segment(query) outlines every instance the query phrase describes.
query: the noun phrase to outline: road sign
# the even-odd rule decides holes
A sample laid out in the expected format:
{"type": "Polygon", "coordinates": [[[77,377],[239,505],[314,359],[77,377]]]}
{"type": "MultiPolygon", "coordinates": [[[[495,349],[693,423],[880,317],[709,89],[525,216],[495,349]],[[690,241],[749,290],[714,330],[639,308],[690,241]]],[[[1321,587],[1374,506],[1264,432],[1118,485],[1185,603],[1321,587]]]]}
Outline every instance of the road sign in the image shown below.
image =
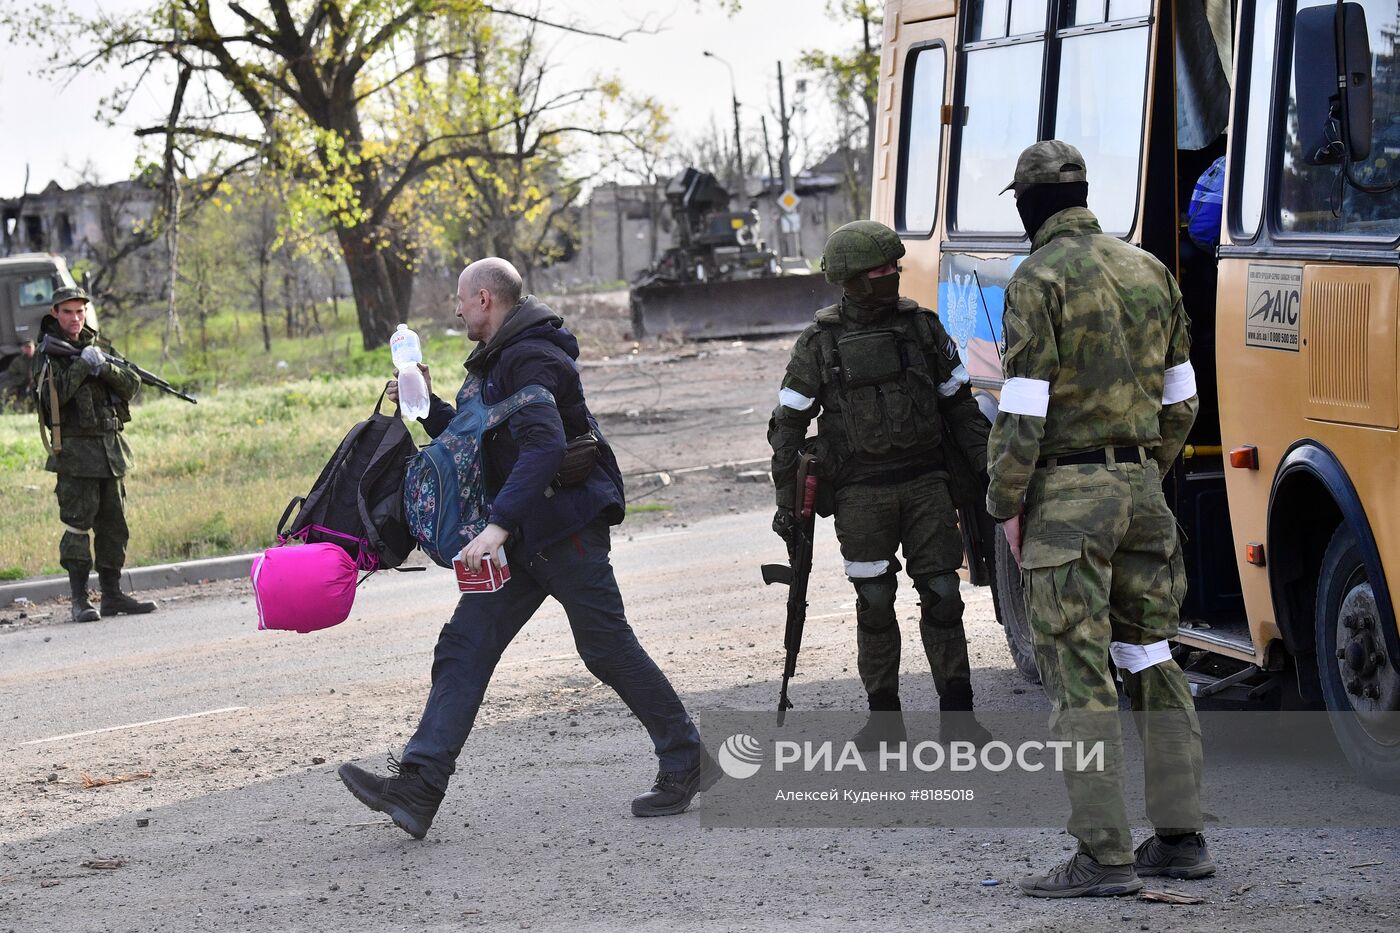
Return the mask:
{"type": "Polygon", "coordinates": [[[778,205],[785,211],[790,213],[795,211],[801,200],[791,188],[783,191],[777,200],[778,205]]]}

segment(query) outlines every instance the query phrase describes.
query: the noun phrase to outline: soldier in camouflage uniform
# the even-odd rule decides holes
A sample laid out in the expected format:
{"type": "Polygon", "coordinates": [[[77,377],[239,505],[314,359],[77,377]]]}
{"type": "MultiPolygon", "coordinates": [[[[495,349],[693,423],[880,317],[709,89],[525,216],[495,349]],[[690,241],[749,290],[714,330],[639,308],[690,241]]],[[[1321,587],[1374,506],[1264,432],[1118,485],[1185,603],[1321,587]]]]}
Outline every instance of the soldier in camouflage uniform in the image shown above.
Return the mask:
{"type": "Polygon", "coordinates": [[[12,359],[9,365],[0,376],[0,411],[11,406],[17,411],[31,410],[34,382],[38,367],[33,341],[26,340],[20,344],[20,353],[12,359]]]}
{"type": "Polygon", "coordinates": [[[1200,834],[1201,735],[1188,685],[1169,649],[1186,583],[1174,519],[1160,485],[1184,444],[1199,405],[1189,354],[1189,323],[1173,276],[1151,255],[1102,232],[1088,204],[1085,160],[1075,147],[1051,139],[1022,152],[1011,185],[1033,252],[1017,269],[1007,287],[1003,321],[1005,386],[989,442],[990,480],[987,511],[1003,525],[1021,568],[1040,672],[1052,706],[1051,728],[1064,740],[1105,741],[1104,770],[1065,771],[1072,809],[1068,830],[1080,840],[1076,856],[1046,875],[1021,882],[1027,895],[1055,897],[1133,893],[1143,887],[1139,875],[1203,878],[1216,870],[1200,834]],[[1134,852],[1122,796],[1122,741],[1110,657],[1120,673],[1146,747],[1147,812],[1157,831],[1134,852]]]}
{"type": "Polygon", "coordinates": [[[841,304],[820,310],[794,346],[768,430],[778,506],[773,529],[790,542],[795,522],[793,511],[796,467],[812,419],[819,419],[815,447],[818,474],[831,496],[818,510],[833,515],[847,575],[856,590],[858,667],[872,715],[855,740],[862,749],[877,748],[880,741],[901,741],[905,736],[898,690],[901,641],[895,610],[900,547],[921,601],[920,631],[943,711],[942,727],[945,737],[984,742],[990,737],[972,717],[973,700],[958,571],[964,554],[946,470],[945,447],[954,443],[979,474],[985,474],[988,423],[971,395],[968,374],[936,314],[899,295],[898,261],[906,248],[892,229],[872,221],[856,221],[834,231],[826,243],[822,263],[827,279],[845,289],[841,304]]]}
{"type": "Polygon", "coordinates": [[[148,613],[158,608],[153,602],[135,600],[120,590],[120,575],[125,562],[128,529],[124,513],[124,477],[133,457],[121,429],[130,419],[128,404],[140,388],[140,379],[97,345],[97,334],[86,322],[89,299],[83,288],[69,287],[55,291],[51,313],[41,324],[41,332],[82,348],[81,357],[46,354],[39,386],[40,411],[56,437],[45,468],[57,474],[56,493],[64,531],[59,545],[60,563],[69,572],[73,622],[87,622],[122,613],[148,613]],[[94,561],[88,538],[93,537],[101,592],[101,616],[89,600],[87,585],[94,561]]]}

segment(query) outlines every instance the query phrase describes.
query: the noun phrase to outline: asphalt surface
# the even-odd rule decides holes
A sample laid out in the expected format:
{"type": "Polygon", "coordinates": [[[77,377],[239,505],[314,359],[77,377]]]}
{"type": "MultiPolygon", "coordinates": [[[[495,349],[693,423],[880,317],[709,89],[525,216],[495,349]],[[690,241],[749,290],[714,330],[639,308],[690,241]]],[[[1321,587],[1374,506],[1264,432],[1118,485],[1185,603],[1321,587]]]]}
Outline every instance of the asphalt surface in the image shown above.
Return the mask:
{"type": "MultiPolygon", "coordinates": [[[[1187,907],[1133,900],[1044,902],[1017,894],[1014,879],[1066,857],[1072,840],[1056,829],[705,829],[704,796],[682,817],[636,821],[627,802],[649,785],[655,766],[645,734],[618,700],[576,659],[564,614],[549,603],[507,651],[429,839],[417,843],[351,798],[333,772],[342,760],[377,767],[410,736],[426,696],[433,641],[458,598],[448,571],[378,575],[363,586],[350,621],[310,636],[257,631],[250,591],[242,580],[163,592],[160,613],[81,626],[51,621],[0,630],[0,782],[0,930],[453,930],[468,926],[510,929],[1124,929],[1390,930],[1400,925],[1400,832],[1389,829],[1222,829],[1209,836],[1221,872],[1213,880],[1155,885],[1205,899],[1187,907]],[[123,782],[85,789],[82,780],[136,776],[123,782]]],[[[758,583],[757,564],[782,558],[763,510],[657,530],[615,533],[614,561],[635,629],[703,725],[706,710],[768,709],[776,698],[784,592],[758,583]]],[[[827,523],[822,528],[796,701],[805,708],[855,710],[863,704],[854,666],[853,603],[827,523]]],[[[986,591],[965,590],[975,687],[985,710],[1046,710],[1044,698],[1014,673],[986,591]]],[[[911,709],[937,708],[912,625],[905,623],[904,703],[911,709]]],[[[901,619],[917,613],[912,590],[901,593],[901,619]]]]}

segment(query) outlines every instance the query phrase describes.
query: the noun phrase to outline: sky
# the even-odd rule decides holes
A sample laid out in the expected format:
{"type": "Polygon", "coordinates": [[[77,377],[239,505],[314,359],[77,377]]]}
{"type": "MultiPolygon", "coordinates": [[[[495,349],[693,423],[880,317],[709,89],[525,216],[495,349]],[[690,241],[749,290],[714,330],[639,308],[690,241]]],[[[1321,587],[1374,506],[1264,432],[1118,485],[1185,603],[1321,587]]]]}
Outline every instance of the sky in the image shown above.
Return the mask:
{"type": "MultiPolygon", "coordinates": [[[[618,31],[642,21],[654,32],[630,35],[624,42],[560,36],[555,52],[562,80],[584,81],[599,73],[616,75],[627,88],[651,94],[669,108],[674,136],[700,135],[713,119],[728,133],[732,125],[730,71],[701,52],[710,50],[733,66],[746,133],[757,132],[759,113],[768,113],[770,134],[776,135],[772,113],[776,108],[776,62],[783,59],[791,93],[798,55],[805,49],[844,50],[860,41],[859,23],[835,22],[826,10],[826,0],[744,0],[740,12],[730,17],[716,0],[622,0],[590,3],[546,1],[547,14],[572,18],[604,31],[618,31]]],[[[114,127],[95,119],[99,100],[117,81],[111,73],[88,73],[67,84],[42,74],[48,56],[44,49],[7,42],[0,60],[0,198],[18,196],[29,165],[29,192],[39,191],[53,179],[67,188],[79,182],[86,166],[103,183],[128,177],[139,149],[133,128],[159,123],[167,106],[155,88],[142,93],[114,127]]],[[[146,5],[138,0],[70,0],[67,7],[76,12],[137,10],[146,5]]],[[[815,120],[819,101],[810,100],[808,119],[815,120]]],[[[808,98],[820,91],[811,85],[808,98]]]]}

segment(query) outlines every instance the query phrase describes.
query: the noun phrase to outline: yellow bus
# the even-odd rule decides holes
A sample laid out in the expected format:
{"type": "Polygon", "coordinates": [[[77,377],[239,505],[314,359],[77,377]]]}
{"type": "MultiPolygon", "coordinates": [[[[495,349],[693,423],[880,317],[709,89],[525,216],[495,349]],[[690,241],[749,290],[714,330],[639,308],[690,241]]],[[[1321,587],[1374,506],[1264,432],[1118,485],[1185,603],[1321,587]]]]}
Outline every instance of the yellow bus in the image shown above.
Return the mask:
{"type": "MultiPolygon", "coordinates": [[[[1177,274],[1191,318],[1201,410],[1187,449],[1165,482],[1181,531],[1190,588],[1174,653],[1199,697],[1297,703],[1347,714],[1332,717],[1340,746],[1367,782],[1400,787],[1400,635],[1388,580],[1400,578],[1400,404],[1397,358],[1400,249],[1400,0],[889,0],[884,11],[871,214],[904,238],[906,292],[937,312],[959,345],[989,416],[994,413],[1003,288],[1028,249],[1011,196],[999,197],[1021,149],[1037,139],[1066,139],[1085,153],[1091,204],[1105,230],[1149,250],[1177,274]],[[1188,240],[1183,224],[1197,179],[1224,157],[1219,247],[1188,240]]],[[[995,595],[1012,653],[1024,674],[1036,677],[1017,573],[1001,541],[995,595]]]]}

